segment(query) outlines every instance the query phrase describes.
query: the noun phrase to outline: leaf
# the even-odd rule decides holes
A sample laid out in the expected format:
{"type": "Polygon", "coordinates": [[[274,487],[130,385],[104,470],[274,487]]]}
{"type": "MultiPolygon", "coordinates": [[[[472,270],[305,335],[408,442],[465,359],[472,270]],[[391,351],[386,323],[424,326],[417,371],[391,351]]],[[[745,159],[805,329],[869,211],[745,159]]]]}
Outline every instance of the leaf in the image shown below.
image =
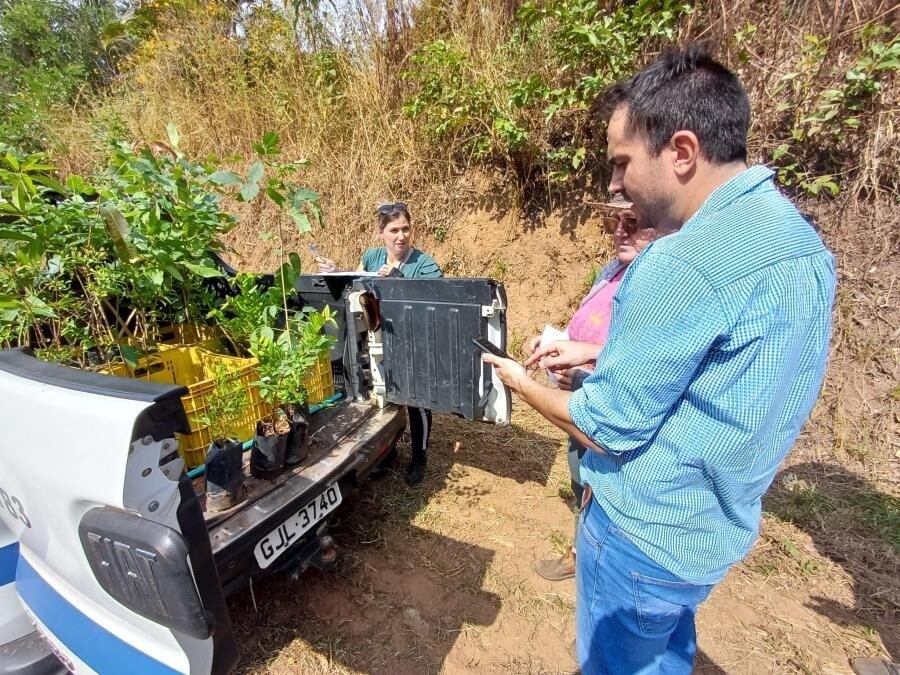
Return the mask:
{"type": "Polygon", "coordinates": [[[321,210],[318,204],[314,202],[310,202],[306,204],[308,209],[311,213],[314,221],[317,225],[322,226],[322,219],[321,210]]]}
{"type": "Polygon", "coordinates": [[[84,178],[78,175],[73,174],[68,177],[66,181],[66,187],[73,193],[91,195],[96,194],[96,190],[86,182],[84,178]]]}
{"type": "Polygon", "coordinates": [[[301,259],[298,253],[294,252],[289,252],[288,257],[289,261],[296,275],[301,275],[302,266],[301,259]]]}
{"type": "Polygon", "coordinates": [[[306,233],[310,232],[312,228],[308,215],[304,212],[296,208],[292,208],[290,211],[290,215],[296,223],[300,232],[302,233],[306,233]]]}
{"type": "Polygon", "coordinates": [[[775,148],[772,154],[773,161],[777,161],[783,157],[787,154],[789,150],[789,146],[786,144],[781,144],[775,148]]]}
{"type": "Polygon", "coordinates": [[[167,273],[175,279],[180,282],[184,282],[184,279],[180,272],[175,266],[171,265],[164,265],[164,268],[167,273]]]}
{"type": "Polygon", "coordinates": [[[267,196],[275,203],[280,207],[283,207],[286,201],[286,198],[281,192],[271,185],[267,186],[265,191],[267,196]]]}
{"type": "Polygon", "coordinates": [[[167,136],[169,141],[172,148],[178,151],[179,147],[180,135],[174,123],[170,122],[166,125],[167,136]]]}
{"type": "Polygon", "coordinates": [[[26,299],[26,302],[29,306],[31,312],[38,316],[49,318],[54,318],[57,316],[53,309],[37,296],[33,295],[29,295],[26,299]]]}
{"type": "Polygon", "coordinates": [[[69,191],[61,183],[51,177],[43,175],[37,174],[31,176],[31,179],[60,194],[65,194],[69,191]]]}
{"type": "Polygon", "coordinates": [[[279,142],[279,136],[277,132],[272,131],[264,132],[263,139],[263,143],[268,147],[272,148],[276,148],[279,142]]]}
{"type": "Polygon", "coordinates": [[[291,199],[292,205],[296,208],[307,202],[316,202],[320,199],[320,195],[315,191],[305,188],[299,188],[292,194],[291,199]]]}
{"type": "Polygon", "coordinates": [[[247,183],[258,183],[263,177],[265,168],[261,161],[256,161],[250,168],[248,172],[247,183]]]}
{"type": "Polygon", "coordinates": [[[153,284],[158,287],[162,286],[164,282],[164,272],[160,269],[154,269],[147,274],[153,284]]]}
{"type": "Polygon", "coordinates": [[[260,189],[257,183],[247,183],[242,186],[240,191],[240,195],[242,199],[246,202],[252,201],[259,193],[260,189]]]}
{"type": "Polygon", "coordinates": [[[267,156],[276,155],[280,153],[280,150],[278,146],[279,140],[279,135],[275,132],[269,131],[264,133],[262,142],[256,142],[252,144],[253,149],[260,155],[267,156]]]}
{"type": "Polygon", "coordinates": [[[183,265],[192,272],[204,278],[214,278],[223,276],[222,272],[218,269],[199,264],[188,262],[184,262],[183,265]]]}
{"type": "Polygon", "coordinates": [[[133,369],[137,367],[140,356],[140,352],[132,346],[125,344],[119,344],[119,351],[124,361],[129,367],[133,369]]]}
{"type": "Polygon", "coordinates": [[[137,257],[137,252],[131,240],[131,230],[127,221],[115,207],[109,206],[101,206],[100,213],[104,220],[108,234],[113,241],[114,247],[118,256],[123,262],[127,262],[137,257]]]}
{"type": "Polygon", "coordinates": [[[8,229],[0,229],[0,240],[27,242],[31,242],[34,236],[21,232],[8,229]]]}
{"type": "Polygon", "coordinates": [[[276,274],[276,284],[278,287],[281,294],[283,295],[292,293],[297,274],[291,263],[287,262],[280,266],[276,274]]]}
{"type": "Polygon", "coordinates": [[[572,160],[572,167],[577,170],[583,162],[586,154],[586,147],[579,147],[574,154],[572,160]]]}
{"type": "Polygon", "coordinates": [[[210,181],[222,186],[228,186],[240,184],[242,182],[240,176],[233,172],[224,170],[218,170],[208,176],[210,181]]]}
{"type": "Polygon", "coordinates": [[[16,211],[22,211],[22,206],[19,189],[13,189],[10,194],[9,200],[13,207],[15,207],[16,211]]]}
{"type": "Polygon", "coordinates": [[[814,195],[818,195],[822,188],[828,189],[832,196],[836,196],[840,190],[839,185],[834,180],[834,175],[823,175],[818,177],[808,185],[807,189],[814,195]]]}
{"type": "Polygon", "coordinates": [[[791,540],[784,538],[780,540],[780,542],[784,549],[790,556],[796,560],[801,561],[803,560],[803,556],[800,551],[798,547],[791,540]]]}

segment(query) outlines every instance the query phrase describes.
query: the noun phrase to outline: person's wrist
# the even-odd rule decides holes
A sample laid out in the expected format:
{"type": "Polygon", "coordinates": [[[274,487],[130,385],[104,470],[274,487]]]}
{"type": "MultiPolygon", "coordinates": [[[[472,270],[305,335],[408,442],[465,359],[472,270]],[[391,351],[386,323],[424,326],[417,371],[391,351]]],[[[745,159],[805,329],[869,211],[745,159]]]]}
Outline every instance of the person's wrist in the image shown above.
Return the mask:
{"type": "Polygon", "coordinates": [[[527,401],[532,393],[535,386],[537,386],[536,382],[528,376],[527,372],[523,372],[519,374],[515,383],[515,390],[521,397],[527,401]]]}

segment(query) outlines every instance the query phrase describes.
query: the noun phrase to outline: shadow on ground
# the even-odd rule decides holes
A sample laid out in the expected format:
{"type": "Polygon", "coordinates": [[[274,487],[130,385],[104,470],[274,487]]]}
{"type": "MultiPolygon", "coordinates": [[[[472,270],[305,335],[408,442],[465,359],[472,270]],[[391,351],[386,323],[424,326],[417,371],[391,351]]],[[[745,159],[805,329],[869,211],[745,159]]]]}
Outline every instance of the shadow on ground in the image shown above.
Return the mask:
{"type": "Polygon", "coordinates": [[[727,675],[727,672],[719,666],[702,650],[698,650],[697,656],[694,665],[694,674],[713,675],[727,675]]]}
{"type": "Polygon", "coordinates": [[[792,466],[779,474],[764,502],[765,510],[780,520],[793,523],[809,534],[818,552],[842,567],[851,578],[854,598],[853,604],[847,605],[828,597],[815,597],[811,608],[841,625],[861,625],[863,629],[876,631],[888,653],[894,661],[900,660],[900,500],[879,490],[862,478],[835,464],[808,462],[792,466]]]}
{"type": "MultiPolygon", "coordinates": [[[[497,553],[493,549],[455,539],[428,528],[430,497],[446,487],[453,464],[473,467],[520,482],[531,481],[546,484],[560,440],[516,428],[462,423],[452,418],[436,416],[426,480],[416,488],[407,488],[400,478],[402,471],[380,483],[367,482],[343,504],[331,532],[338,545],[339,559],[329,571],[310,569],[298,574],[280,574],[229,599],[229,604],[242,656],[238,672],[328,672],[345,668],[371,673],[437,673],[461,635],[477,635],[479,627],[493,625],[501,609],[501,597],[484,589],[487,573],[497,553]]],[[[479,496],[477,487],[466,486],[460,504],[479,496]]],[[[406,441],[399,446],[402,461],[410,455],[406,441]]]]}

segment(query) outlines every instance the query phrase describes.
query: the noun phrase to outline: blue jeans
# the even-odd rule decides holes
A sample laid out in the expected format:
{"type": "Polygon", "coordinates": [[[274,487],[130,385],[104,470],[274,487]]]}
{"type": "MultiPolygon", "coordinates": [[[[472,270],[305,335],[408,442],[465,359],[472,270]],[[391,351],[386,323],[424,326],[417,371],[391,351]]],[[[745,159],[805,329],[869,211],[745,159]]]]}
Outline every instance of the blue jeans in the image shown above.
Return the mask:
{"type": "Polygon", "coordinates": [[[714,586],[685,582],[658,565],[637,548],[620,529],[611,524],[605,512],[586,489],[586,504],[581,513],[577,536],[576,577],[576,643],[578,660],[583,674],[623,675],[660,673],[689,675],[692,671],[696,648],[695,615],[697,607],[708,595],[714,586]]]}

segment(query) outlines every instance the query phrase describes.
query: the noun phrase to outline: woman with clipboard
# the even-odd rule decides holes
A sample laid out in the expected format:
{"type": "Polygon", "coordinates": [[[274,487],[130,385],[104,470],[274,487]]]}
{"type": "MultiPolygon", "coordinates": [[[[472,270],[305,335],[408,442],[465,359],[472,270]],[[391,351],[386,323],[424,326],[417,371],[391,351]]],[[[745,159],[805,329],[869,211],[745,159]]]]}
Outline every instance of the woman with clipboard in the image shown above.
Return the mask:
{"type": "MultiPolygon", "coordinates": [[[[411,245],[412,233],[410,214],[405,203],[399,202],[384,204],[378,207],[377,235],[384,244],[363,251],[357,271],[377,274],[383,276],[411,278],[438,278],[443,276],[441,269],[431,256],[411,245]]],[[[411,486],[420,483],[424,477],[427,458],[427,451],[432,423],[431,410],[407,407],[412,450],[412,457],[406,471],[405,482],[411,486]]],[[[396,460],[396,451],[392,450],[375,471],[372,478],[379,478],[388,474],[396,460]]],[[[327,259],[313,249],[320,272],[325,273],[340,271],[333,260],[327,259]]]]}

